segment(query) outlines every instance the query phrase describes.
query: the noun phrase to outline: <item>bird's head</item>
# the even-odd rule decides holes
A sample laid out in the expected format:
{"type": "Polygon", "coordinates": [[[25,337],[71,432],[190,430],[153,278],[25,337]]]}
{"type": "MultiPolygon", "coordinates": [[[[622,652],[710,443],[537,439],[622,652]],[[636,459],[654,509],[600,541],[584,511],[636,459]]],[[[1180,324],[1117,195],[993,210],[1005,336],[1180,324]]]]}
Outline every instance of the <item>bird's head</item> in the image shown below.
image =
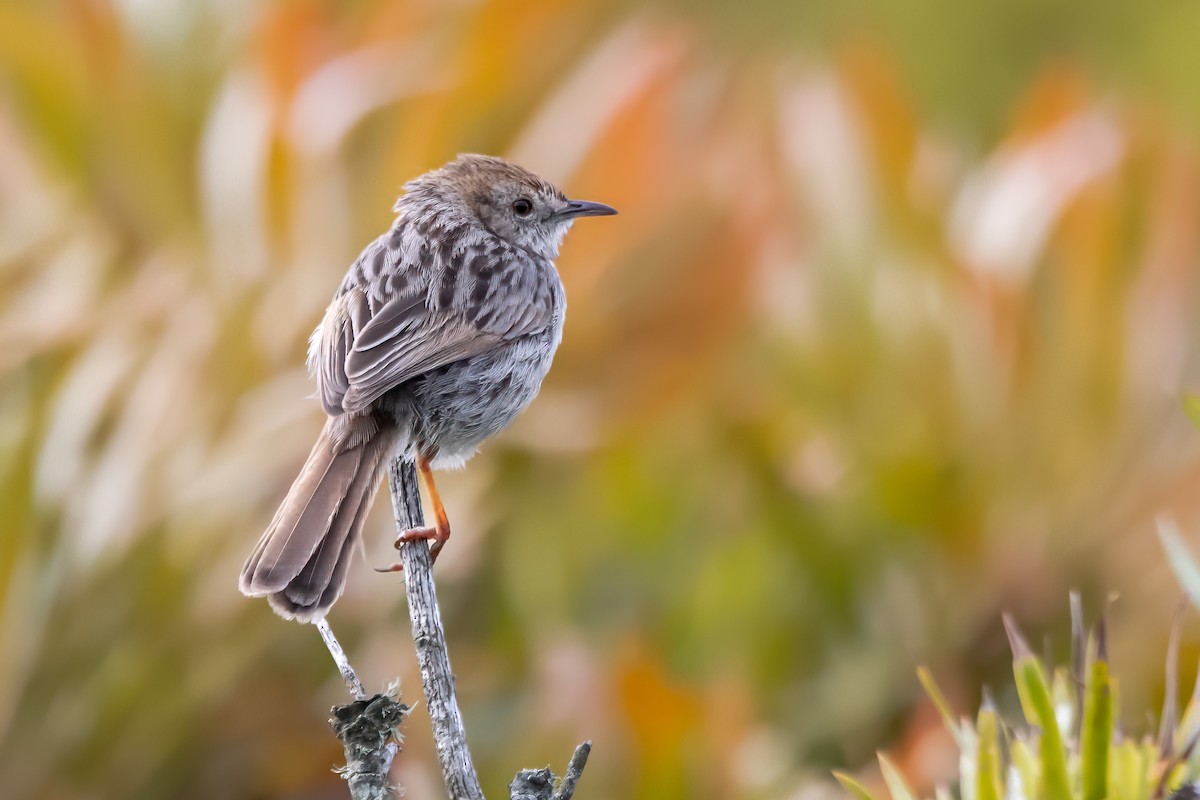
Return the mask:
{"type": "MultiPolygon", "coordinates": [[[[466,154],[438,169],[425,174],[406,185],[406,197],[432,211],[446,203],[455,212],[467,214],[493,234],[513,245],[551,260],[556,257],[563,238],[577,217],[611,215],[618,213],[611,207],[597,202],[570,200],[549,182],[523,168],[496,157],[466,154]]],[[[407,205],[403,197],[398,204],[398,210],[407,205]]]]}

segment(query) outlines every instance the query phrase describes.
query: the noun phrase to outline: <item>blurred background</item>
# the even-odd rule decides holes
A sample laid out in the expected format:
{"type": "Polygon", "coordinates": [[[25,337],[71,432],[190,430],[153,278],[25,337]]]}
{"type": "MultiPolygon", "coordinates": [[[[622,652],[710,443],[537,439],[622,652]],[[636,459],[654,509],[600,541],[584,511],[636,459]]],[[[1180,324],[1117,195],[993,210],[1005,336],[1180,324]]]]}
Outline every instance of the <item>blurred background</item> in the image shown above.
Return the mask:
{"type": "MultiPolygon", "coordinates": [[[[1155,514],[1174,513],[1186,532],[1200,529],[1200,437],[1184,413],[1184,398],[1200,386],[1200,91],[1200,6],[1187,0],[966,3],[883,0],[716,2],[77,0],[5,0],[0,7],[0,778],[5,798],[344,798],[340,750],[325,720],[346,692],[317,634],[236,593],[236,574],[305,457],[323,419],[303,367],[306,339],[357,251],[386,228],[403,181],[468,150],[509,156],[578,196],[617,205],[622,216],[578,225],[558,262],[571,300],[563,348],[537,403],[465,469],[439,481],[456,529],[436,572],[468,733],[486,791],[497,797],[519,766],[563,765],[578,740],[596,742],[580,798],[836,798],[828,770],[846,767],[874,783],[873,751],[884,747],[922,791],[953,774],[956,754],[913,673],[924,662],[965,712],[986,685],[1008,686],[1011,666],[998,614],[1007,608],[1035,640],[1067,647],[1067,589],[1079,587],[1093,615],[1116,592],[1110,639],[1129,732],[1145,731],[1162,694],[1162,652],[1179,592],[1152,531],[1155,514]]],[[[421,697],[400,578],[370,571],[392,560],[393,523],[385,500],[368,523],[367,549],[330,621],[371,689],[397,678],[409,703],[421,697]]],[[[427,721],[418,702],[394,774],[413,798],[444,797],[427,721]]],[[[1200,641],[1194,620],[1184,635],[1183,680],[1194,677],[1200,641]]]]}

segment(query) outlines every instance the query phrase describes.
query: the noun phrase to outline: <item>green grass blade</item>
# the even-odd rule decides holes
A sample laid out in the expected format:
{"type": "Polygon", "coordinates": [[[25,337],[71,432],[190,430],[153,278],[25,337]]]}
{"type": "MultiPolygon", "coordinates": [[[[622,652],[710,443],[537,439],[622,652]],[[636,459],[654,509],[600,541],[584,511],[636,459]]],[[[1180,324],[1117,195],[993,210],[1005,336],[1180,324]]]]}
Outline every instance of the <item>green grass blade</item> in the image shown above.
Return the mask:
{"type": "Polygon", "coordinates": [[[1081,705],[1077,702],[1076,679],[1068,667],[1059,667],[1054,670],[1051,688],[1051,695],[1056,718],[1060,730],[1065,737],[1070,737],[1080,723],[1081,711],[1081,705]]]}
{"type": "Polygon", "coordinates": [[[915,796],[900,773],[885,755],[880,753],[878,757],[884,779],[890,793],[892,800],[916,800],[915,796]]]}
{"type": "Polygon", "coordinates": [[[876,800],[866,787],[855,778],[844,772],[834,770],[833,775],[843,788],[853,796],[857,800],[876,800]]]}
{"type": "Polygon", "coordinates": [[[1138,762],[1139,770],[1135,775],[1137,796],[1135,800],[1149,800],[1156,790],[1161,774],[1162,765],[1158,758],[1156,744],[1149,740],[1138,743],[1138,750],[1139,758],[1138,762]]]}
{"type": "Polygon", "coordinates": [[[1000,757],[998,739],[998,727],[995,710],[986,702],[979,714],[977,723],[978,735],[978,744],[976,756],[976,800],[1002,800],[1003,794],[1000,776],[1000,757]]]}
{"type": "Polygon", "coordinates": [[[1014,661],[1014,673],[1017,686],[1031,724],[1037,725],[1041,730],[1039,738],[1039,754],[1041,765],[1040,795],[1046,800],[1072,800],[1065,747],[1056,716],[1049,684],[1045,673],[1037,659],[1026,651],[1014,661]]]}
{"type": "Polygon", "coordinates": [[[929,670],[923,666],[918,666],[917,673],[919,680],[941,716],[947,728],[955,740],[956,744],[961,750],[964,744],[963,731],[948,701],[940,689],[929,670]]]}
{"type": "MultiPolygon", "coordinates": [[[[1031,649],[1012,618],[1007,613],[1001,617],[1008,637],[1014,660],[1014,670],[1018,664],[1026,660],[1035,658],[1031,649]]],[[[1018,679],[1016,686],[1023,713],[1027,720],[1032,724],[1036,724],[1037,720],[1036,712],[1022,682],[1018,679]]]]}
{"type": "Polygon", "coordinates": [[[1111,800],[1142,800],[1141,776],[1144,770],[1142,765],[1141,748],[1138,743],[1132,740],[1125,740],[1115,747],[1112,754],[1111,777],[1110,783],[1111,791],[1111,800]]]}
{"type": "Polygon", "coordinates": [[[1095,637],[1095,652],[1088,668],[1080,743],[1082,790],[1082,800],[1104,800],[1108,795],[1108,759],[1113,730],[1113,711],[1107,654],[1105,621],[1102,616],[1097,625],[1095,637]]]}
{"type": "Polygon", "coordinates": [[[1039,799],[1040,773],[1036,757],[1025,740],[1018,738],[1013,738],[1009,746],[1012,761],[1020,776],[1025,800],[1035,800],[1039,799]]]}

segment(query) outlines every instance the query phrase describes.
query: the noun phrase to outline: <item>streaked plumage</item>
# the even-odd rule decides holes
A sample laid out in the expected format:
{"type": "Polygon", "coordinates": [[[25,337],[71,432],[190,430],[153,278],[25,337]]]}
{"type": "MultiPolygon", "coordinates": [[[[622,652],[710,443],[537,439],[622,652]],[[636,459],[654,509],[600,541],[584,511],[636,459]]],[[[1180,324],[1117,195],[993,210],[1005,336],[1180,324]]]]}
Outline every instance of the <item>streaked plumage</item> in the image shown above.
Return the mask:
{"type": "MultiPolygon", "coordinates": [[[[349,270],[310,343],[309,360],[323,408],[330,417],[302,471],[243,569],[239,588],[247,595],[266,595],[278,614],[306,621],[322,616],[342,592],[350,557],[388,459],[398,450],[428,468],[458,467],[472,456],[482,441],[505,427],[535,398],[561,338],[566,303],[563,288],[553,261],[574,217],[616,213],[599,204],[569,201],[553,186],[524,169],[495,158],[468,155],[411,182],[394,208],[398,215],[390,231],[369,244],[349,270]]],[[[438,548],[450,532],[439,527],[438,548]]]]}

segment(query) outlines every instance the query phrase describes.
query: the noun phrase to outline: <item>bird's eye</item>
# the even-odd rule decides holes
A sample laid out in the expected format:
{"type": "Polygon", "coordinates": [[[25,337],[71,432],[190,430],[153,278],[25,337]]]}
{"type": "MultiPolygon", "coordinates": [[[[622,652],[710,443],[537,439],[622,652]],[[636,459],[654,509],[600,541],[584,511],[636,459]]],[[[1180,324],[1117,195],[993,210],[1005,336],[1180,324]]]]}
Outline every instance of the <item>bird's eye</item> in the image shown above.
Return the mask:
{"type": "Polygon", "coordinates": [[[513,202],[512,207],[514,213],[518,216],[525,217],[531,214],[533,210],[533,204],[528,198],[519,198],[513,202]]]}

